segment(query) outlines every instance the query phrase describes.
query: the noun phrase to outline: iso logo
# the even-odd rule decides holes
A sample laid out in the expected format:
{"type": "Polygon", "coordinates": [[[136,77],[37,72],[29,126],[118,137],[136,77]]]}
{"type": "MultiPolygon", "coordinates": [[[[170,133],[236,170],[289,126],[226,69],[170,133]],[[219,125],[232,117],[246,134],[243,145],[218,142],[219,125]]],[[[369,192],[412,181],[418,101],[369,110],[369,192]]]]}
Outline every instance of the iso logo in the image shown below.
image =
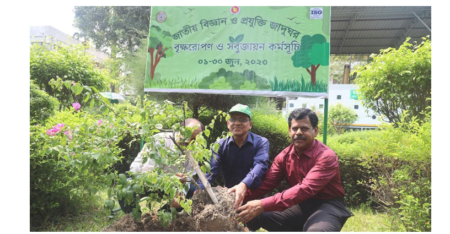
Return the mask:
{"type": "Polygon", "coordinates": [[[321,7],[319,8],[311,8],[310,11],[310,19],[323,19],[323,8],[321,7]]]}

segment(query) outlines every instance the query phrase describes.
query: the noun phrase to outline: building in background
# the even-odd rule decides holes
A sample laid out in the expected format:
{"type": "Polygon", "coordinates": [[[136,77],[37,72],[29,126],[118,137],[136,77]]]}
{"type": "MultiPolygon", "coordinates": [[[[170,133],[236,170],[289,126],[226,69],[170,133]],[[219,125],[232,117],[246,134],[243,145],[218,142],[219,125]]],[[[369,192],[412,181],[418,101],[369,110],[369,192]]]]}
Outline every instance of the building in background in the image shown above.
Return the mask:
{"type": "MultiPolygon", "coordinates": [[[[51,26],[37,26],[33,27],[30,27],[30,44],[36,43],[41,44],[48,44],[52,42],[61,42],[65,44],[81,44],[82,42],[74,38],[51,26]]],[[[94,56],[93,60],[99,63],[107,59],[108,55],[94,48],[90,48],[86,51],[94,56]]]]}
{"type": "MultiPolygon", "coordinates": [[[[328,102],[329,108],[333,105],[340,103],[347,107],[349,107],[355,111],[358,117],[358,119],[352,124],[349,127],[350,130],[359,130],[376,129],[381,122],[378,120],[378,116],[373,110],[364,108],[361,100],[358,100],[358,95],[356,91],[358,85],[352,84],[329,84],[329,100],[328,102]]],[[[286,99],[286,107],[282,111],[286,117],[293,110],[297,108],[305,108],[314,109],[323,113],[324,111],[324,99],[318,98],[313,98],[299,97],[295,99],[289,98],[286,99]]]]}

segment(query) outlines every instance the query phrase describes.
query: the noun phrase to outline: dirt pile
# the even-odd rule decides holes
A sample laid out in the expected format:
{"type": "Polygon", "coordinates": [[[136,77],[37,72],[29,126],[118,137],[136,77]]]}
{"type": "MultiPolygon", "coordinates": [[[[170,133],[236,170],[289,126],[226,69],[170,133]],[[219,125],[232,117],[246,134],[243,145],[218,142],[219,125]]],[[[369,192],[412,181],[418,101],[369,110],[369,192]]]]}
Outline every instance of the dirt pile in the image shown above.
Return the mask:
{"type": "Polygon", "coordinates": [[[151,231],[188,231],[201,232],[199,231],[211,232],[228,231],[235,232],[248,231],[248,229],[238,224],[234,219],[236,214],[232,207],[234,202],[234,194],[228,194],[226,189],[219,187],[214,187],[213,190],[219,202],[218,204],[214,205],[211,200],[206,191],[202,191],[192,197],[192,214],[189,215],[184,212],[180,213],[175,220],[166,227],[162,227],[155,212],[142,214],[142,221],[135,221],[131,215],[125,215],[106,229],[103,231],[110,232],[128,232],[151,231]]]}

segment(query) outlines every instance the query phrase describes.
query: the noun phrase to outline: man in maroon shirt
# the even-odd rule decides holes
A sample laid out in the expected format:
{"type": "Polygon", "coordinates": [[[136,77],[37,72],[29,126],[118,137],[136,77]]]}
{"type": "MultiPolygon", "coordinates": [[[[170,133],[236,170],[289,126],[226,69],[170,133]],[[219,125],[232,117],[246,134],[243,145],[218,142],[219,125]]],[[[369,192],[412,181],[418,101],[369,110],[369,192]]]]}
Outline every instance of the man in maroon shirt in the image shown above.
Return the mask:
{"type": "Polygon", "coordinates": [[[257,230],[261,227],[269,231],[340,231],[348,218],[354,215],[343,205],[344,192],[339,171],[338,158],[332,150],[314,138],[318,135],[318,117],[312,110],[301,108],[293,111],[288,118],[289,128],[289,134],[293,143],[277,155],[259,188],[250,190],[246,194],[244,201],[249,201],[237,209],[238,215],[237,219],[243,223],[247,223],[249,230],[257,230]],[[252,200],[262,196],[276,188],[284,178],[287,182],[290,188],[274,195],[260,200],[252,200]]]}

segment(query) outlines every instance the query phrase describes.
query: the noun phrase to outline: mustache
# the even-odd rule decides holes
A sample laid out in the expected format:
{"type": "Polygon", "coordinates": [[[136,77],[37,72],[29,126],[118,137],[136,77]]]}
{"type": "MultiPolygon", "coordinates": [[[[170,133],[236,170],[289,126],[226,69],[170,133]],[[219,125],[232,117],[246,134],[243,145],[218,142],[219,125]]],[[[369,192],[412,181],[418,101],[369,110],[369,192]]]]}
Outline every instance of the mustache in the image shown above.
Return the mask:
{"type": "Polygon", "coordinates": [[[306,140],[306,137],[297,135],[296,135],[291,139],[294,140],[306,140]]]}

